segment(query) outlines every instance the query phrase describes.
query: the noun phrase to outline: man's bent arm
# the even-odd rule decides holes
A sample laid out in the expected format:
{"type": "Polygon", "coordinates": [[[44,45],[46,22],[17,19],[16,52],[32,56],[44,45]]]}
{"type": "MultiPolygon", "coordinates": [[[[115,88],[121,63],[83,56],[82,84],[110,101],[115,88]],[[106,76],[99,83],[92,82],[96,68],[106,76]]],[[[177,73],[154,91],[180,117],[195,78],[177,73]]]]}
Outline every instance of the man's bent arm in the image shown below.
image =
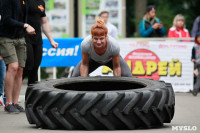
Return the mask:
{"type": "Polygon", "coordinates": [[[81,55],[82,55],[82,59],[80,69],[80,76],[87,77],[88,76],[89,68],[89,55],[85,53],[82,52],[81,55]]]}
{"type": "Polygon", "coordinates": [[[113,67],[113,72],[114,76],[121,76],[121,72],[120,61],[120,55],[116,55],[118,56],[114,56],[112,57],[113,67]]]}

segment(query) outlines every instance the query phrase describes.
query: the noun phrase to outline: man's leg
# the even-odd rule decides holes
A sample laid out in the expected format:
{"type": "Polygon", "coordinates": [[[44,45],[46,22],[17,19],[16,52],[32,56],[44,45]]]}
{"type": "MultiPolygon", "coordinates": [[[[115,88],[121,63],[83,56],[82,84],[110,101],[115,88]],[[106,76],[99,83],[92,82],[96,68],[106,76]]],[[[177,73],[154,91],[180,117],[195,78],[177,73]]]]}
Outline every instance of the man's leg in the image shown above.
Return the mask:
{"type": "Polygon", "coordinates": [[[27,56],[25,68],[23,70],[23,79],[27,76],[29,76],[33,68],[34,64],[34,59],[33,48],[31,44],[29,43],[27,43],[27,56]]]}
{"type": "Polygon", "coordinates": [[[21,89],[22,82],[23,68],[21,67],[19,67],[17,73],[16,77],[15,75],[14,87],[12,96],[13,100],[13,103],[16,104],[18,103],[18,100],[21,89]]]}
{"type": "MultiPolygon", "coordinates": [[[[4,110],[7,112],[12,113],[19,113],[19,110],[15,107],[13,103],[14,101],[13,97],[13,93],[15,85],[15,79],[18,72],[19,63],[18,60],[16,52],[17,41],[16,39],[2,38],[4,39],[6,43],[1,43],[1,46],[0,46],[2,50],[2,57],[3,57],[6,64],[7,64],[8,68],[5,79],[5,86],[6,102],[4,110]]],[[[23,50],[25,51],[25,49],[23,50]]],[[[25,52],[23,53],[25,54],[25,52]]]]}
{"type": "MultiPolygon", "coordinates": [[[[3,59],[0,59],[0,96],[3,96],[4,94],[4,80],[6,72],[6,67],[3,59]]],[[[1,58],[1,57],[0,56],[0,58],[1,58]]]]}
{"type": "Polygon", "coordinates": [[[6,104],[13,103],[13,96],[12,98],[13,94],[13,90],[15,82],[16,75],[18,70],[18,62],[16,62],[8,64],[8,70],[6,74],[5,81],[5,88],[6,100],[6,104]]]}
{"type": "Polygon", "coordinates": [[[32,69],[28,77],[28,85],[33,84],[37,81],[38,81],[38,69],[41,63],[42,57],[42,52],[43,54],[42,48],[42,44],[38,44],[35,46],[32,45],[33,53],[32,58],[34,62],[33,67],[32,65],[32,69]]]}
{"type": "Polygon", "coordinates": [[[4,105],[5,102],[3,101],[5,100],[4,97],[4,81],[6,73],[6,67],[4,61],[0,55],[0,105],[4,105]]]}
{"type": "Polygon", "coordinates": [[[18,65],[17,71],[17,75],[15,77],[13,92],[12,94],[13,98],[12,100],[13,100],[14,105],[17,110],[21,112],[25,112],[25,110],[21,106],[17,104],[18,102],[18,100],[21,88],[22,83],[23,69],[25,67],[26,57],[26,43],[24,38],[19,38],[21,39],[17,39],[14,43],[15,43],[15,47],[18,61],[19,67],[18,65]]]}

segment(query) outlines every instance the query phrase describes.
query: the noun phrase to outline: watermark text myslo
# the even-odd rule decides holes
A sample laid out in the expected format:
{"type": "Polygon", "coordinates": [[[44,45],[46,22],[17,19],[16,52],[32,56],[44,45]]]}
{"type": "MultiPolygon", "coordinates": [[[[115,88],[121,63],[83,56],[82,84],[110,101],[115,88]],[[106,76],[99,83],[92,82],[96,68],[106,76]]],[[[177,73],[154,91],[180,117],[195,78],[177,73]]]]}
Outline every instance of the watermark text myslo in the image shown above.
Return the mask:
{"type": "Polygon", "coordinates": [[[197,126],[172,126],[172,131],[197,131],[197,126]]]}

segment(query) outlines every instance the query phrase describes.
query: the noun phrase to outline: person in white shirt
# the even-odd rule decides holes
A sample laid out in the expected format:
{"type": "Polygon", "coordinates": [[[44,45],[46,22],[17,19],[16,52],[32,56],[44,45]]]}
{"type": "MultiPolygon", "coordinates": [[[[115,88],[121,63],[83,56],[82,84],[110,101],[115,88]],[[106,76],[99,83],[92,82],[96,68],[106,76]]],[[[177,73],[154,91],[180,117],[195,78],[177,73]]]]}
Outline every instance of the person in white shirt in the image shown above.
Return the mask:
{"type": "Polygon", "coordinates": [[[114,38],[117,39],[118,37],[118,31],[116,27],[117,26],[115,26],[109,22],[108,23],[109,13],[108,11],[102,11],[99,15],[104,21],[108,30],[108,35],[109,35],[114,38]]]}

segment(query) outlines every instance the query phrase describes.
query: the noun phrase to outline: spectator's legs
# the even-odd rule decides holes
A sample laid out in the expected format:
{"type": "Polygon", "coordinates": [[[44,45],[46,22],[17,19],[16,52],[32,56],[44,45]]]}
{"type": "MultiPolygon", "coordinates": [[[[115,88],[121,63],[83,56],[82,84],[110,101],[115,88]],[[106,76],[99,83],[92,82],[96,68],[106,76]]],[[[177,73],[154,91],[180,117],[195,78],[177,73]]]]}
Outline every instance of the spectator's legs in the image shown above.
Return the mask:
{"type": "Polygon", "coordinates": [[[200,66],[196,67],[198,68],[198,75],[196,79],[196,82],[194,86],[194,92],[197,93],[199,92],[200,86],[200,66]]]}
{"type": "Polygon", "coordinates": [[[39,45],[35,45],[33,46],[32,44],[33,51],[33,55],[32,60],[33,58],[34,62],[33,68],[28,77],[28,85],[30,84],[34,84],[37,80],[38,82],[38,69],[40,65],[42,59],[42,55],[43,51],[42,51],[43,49],[42,44],[37,44],[39,45]]]}
{"type": "Polygon", "coordinates": [[[22,82],[23,68],[22,67],[18,67],[17,73],[15,77],[14,85],[12,97],[13,99],[13,103],[16,104],[18,103],[18,100],[21,89],[22,82]]]}
{"type": "Polygon", "coordinates": [[[6,43],[1,43],[1,47],[3,50],[2,55],[6,64],[8,65],[8,68],[5,79],[5,88],[6,100],[6,104],[4,110],[7,112],[13,112],[17,113],[20,112],[24,112],[23,108],[20,106],[15,107],[15,104],[19,103],[18,102],[19,94],[21,89],[22,79],[23,67],[25,66],[26,54],[26,46],[24,38],[14,39],[4,38],[6,43]],[[18,109],[19,107],[20,109],[20,110],[18,109]]]}
{"type": "Polygon", "coordinates": [[[14,99],[12,98],[13,94],[14,87],[15,83],[16,76],[18,72],[18,68],[19,68],[18,62],[16,62],[8,64],[8,70],[6,74],[5,81],[5,86],[6,100],[6,104],[12,103],[14,99]]]}
{"type": "Polygon", "coordinates": [[[34,64],[34,60],[33,47],[28,41],[27,44],[27,56],[25,68],[23,70],[23,79],[30,74],[33,68],[34,64]]]}
{"type": "Polygon", "coordinates": [[[0,96],[3,96],[4,94],[4,82],[6,71],[6,67],[4,61],[5,60],[0,60],[0,96]]]}

